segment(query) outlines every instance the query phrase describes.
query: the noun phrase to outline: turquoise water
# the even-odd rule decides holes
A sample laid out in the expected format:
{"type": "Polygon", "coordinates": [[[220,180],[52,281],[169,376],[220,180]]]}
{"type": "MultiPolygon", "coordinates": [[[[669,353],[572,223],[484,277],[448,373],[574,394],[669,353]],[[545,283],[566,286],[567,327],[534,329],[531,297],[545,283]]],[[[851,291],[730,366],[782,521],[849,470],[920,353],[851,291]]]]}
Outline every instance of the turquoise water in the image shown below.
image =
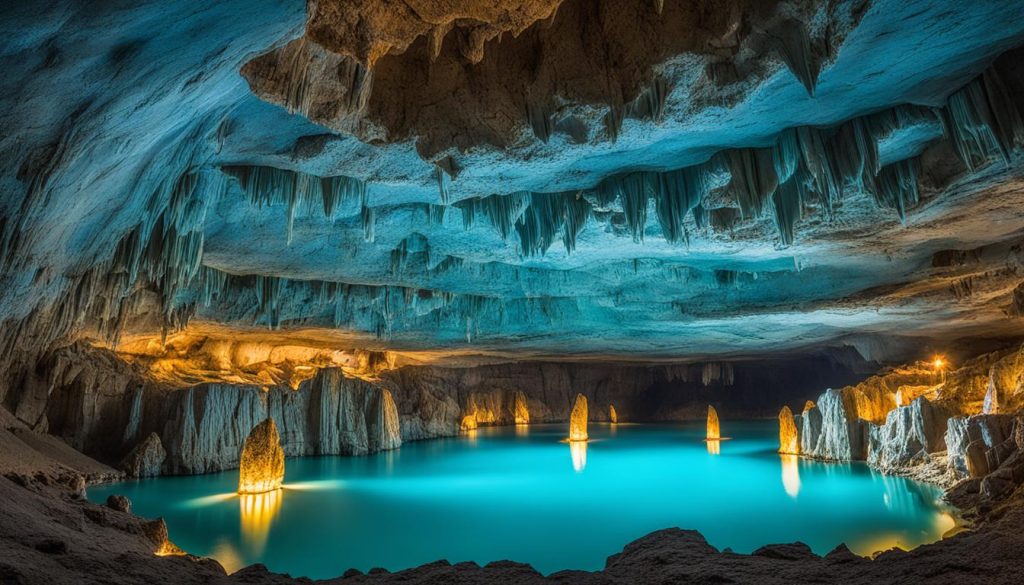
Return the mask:
{"type": "Polygon", "coordinates": [[[634,539],[667,526],[698,530],[715,546],[745,553],[769,543],[803,541],[821,555],[843,542],[861,554],[897,546],[910,547],[939,539],[954,524],[948,510],[938,504],[939,490],[900,478],[883,476],[860,464],[829,464],[778,456],[776,422],[725,422],[718,454],[702,440],[704,424],[590,426],[591,443],[571,445],[560,441],[567,432],[563,424],[481,429],[469,436],[403,444],[400,450],[367,457],[325,457],[288,459],[284,490],[268,496],[236,496],[237,471],[200,476],[170,477],[93,487],[89,499],[103,502],[109,494],[127,494],[139,515],[166,518],[172,540],[189,553],[217,558],[230,571],[258,561],[275,571],[318,578],[337,576],[350,567],[398,570],[437,560],[486,562],[507,559],[530,563],[544,574],[567,568],[593,570],[602,568],[606,558],[634,539]]]}

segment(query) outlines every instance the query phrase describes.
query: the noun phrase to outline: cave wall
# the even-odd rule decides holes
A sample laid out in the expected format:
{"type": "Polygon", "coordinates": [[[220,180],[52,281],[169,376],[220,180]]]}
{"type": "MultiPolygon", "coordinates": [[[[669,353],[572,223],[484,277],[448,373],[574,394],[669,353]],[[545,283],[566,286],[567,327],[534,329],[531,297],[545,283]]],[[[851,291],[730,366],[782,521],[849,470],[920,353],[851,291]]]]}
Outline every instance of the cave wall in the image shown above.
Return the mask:
{"type": "Polygon", "coordinates": [[[620,421],[663,421],[701,419],[711,403],[728,419],[774,416],[780,403],[799,405],[828,385],[846,384],[858,379],[857,364],[847,356],[823,353],[811,358],[754,362],[650,366],[573,363],[519,362],[471,367],[408,366],[382,372],[372,382],[347,376],[339,368],[325,368],[293,390],[286,385],[269,387],[248,384],[206,383],[183,387],[147,378],[144,369],[124,361],[111,351],[76,343],[50,353],[19,376],[12,377],[4,396],[3,406],[34,429],[59,436],[76,449],[113,464],[140,468],[139,462],[124,461],[132,450],[156,449],[149,443],[154,433],[167,455],[161,466],[163,473],[203,473],[237,467],[241,447],[250,430],[268,416],[275,420],[287,455],[362,455],[399,446],[402,442],[458,434],[464,417],[471,416],[478,425],[513,425],[515,395],[524,395],[532,423],[567,421],[574,397],[579,392],[589,397],[591,421],[608,421],[610,405],[615,405],[620,421]],[[399,419],[399,430],[387,421],[399,419]]]}

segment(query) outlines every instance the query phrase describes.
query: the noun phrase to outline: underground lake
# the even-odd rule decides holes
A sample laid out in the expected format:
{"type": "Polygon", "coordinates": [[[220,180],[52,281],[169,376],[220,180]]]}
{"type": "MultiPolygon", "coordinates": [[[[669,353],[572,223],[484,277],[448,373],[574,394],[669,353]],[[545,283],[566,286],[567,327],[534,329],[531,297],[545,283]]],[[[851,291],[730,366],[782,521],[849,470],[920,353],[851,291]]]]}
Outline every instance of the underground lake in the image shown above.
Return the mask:
{"type": "Polygon", "coordinates": [[[166,518],[172,541],[191,554],[214,557],[229,571],[260,562],[273,571],[314,578],[335,577],[350,568],[399,570],[442,559],[483,563],[508,559],[528,563],[545,574],[564,569],[597,570],[626,544],[657,529],[672,527],[697,530],[715,547],[747,554],[766,544],[801,541],[823,556],[843,542],[861,556],[894,547],[909,548],[937,540],[954,525],[954,510],[940,502],[941,489],[902,478],[880,474],[861,462],[829,463],[778,454],[778,427],[774,421],[722,421],[723,441],[706,443],[704,423],[589,425],[590,442],[567,444],[565,424],[483,427],[456,437],[406,443],[400,449],[363,457],[288,458],[283,489],[256,495],[237,495],[238,471],[192,476],[173,476],[95,486],[88,490],[88,498],[99,503],[114,493],[129,496],[138,515],[166,518]]]}

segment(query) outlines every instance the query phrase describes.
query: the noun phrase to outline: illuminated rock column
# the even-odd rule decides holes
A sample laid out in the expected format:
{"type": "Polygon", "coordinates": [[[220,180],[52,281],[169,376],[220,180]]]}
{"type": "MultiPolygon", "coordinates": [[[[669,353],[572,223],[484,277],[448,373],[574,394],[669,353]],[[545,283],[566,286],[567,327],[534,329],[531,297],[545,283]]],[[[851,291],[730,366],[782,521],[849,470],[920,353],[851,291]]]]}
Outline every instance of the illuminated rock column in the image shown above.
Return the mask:
{"type": "Polygon", "coordinates": [[[587,427],[588,415],[588,409],[587,400],[585,396],[581,394],[577,394],[570,418],[570,428],[569,441],[588,441],[587,427]]]}
{"type": "Polygon", "coordinates": [[[706,437],[708,441],[716,441],[720,439],[720,428],[718,415],[716,409],[712,406],[709,405],[707,419],[707,435],[706,437]]]}
{"type": "Polygon", "coordinates": [[[778,416],[779,424],[779,434],[780,444],[779,453],[786,454],[796,455],[800,453],[800,444],[799,435],[791,409],[787,406],[783,406],[778,416]]]}
{"type": "Polygon", "coordinates": [[[609,405],[609,419],[612,424],[617,424],[618,420],[617,412],[614,405],[609,405]]]}
{"type": "Polygon", "coordinates": [[[514,421],[516,425],[528,424],[530,420],[529,412],[525,395],[520,391],[516,391],[514,395],[514,421]]]}
{"type": "Polygon", "coordinates": [[[244,494],[262,493],[280,488],[282,484],[285,470],[284,453],[274,419],[268,418],[251,430],[245,441],[240,459],[239,474],[239,493],[244,494]]]}

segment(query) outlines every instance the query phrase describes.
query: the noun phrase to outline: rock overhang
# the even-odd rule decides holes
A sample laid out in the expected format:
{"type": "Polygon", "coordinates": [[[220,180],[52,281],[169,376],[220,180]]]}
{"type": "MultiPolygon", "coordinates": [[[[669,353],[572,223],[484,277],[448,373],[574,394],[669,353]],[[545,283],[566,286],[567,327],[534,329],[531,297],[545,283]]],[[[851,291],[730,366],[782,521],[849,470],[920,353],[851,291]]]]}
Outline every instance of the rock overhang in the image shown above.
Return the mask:
{"type": "MultiPolygon", "coordinates": [[[[204,270],[233,275],[223,297],[196,307],[199,322],[346,329],[366,345],[424,350],[580,357],[617,355],[631,359],[752,355],[840,342],[849,337],[903,335],[933,340],[965,335],[1003,335],[1013,329],[1014,274],[990,269],[1015,261],[1011,249],[1024,228],[1015,212],[1020,166],[992,167],[930,190],[902,227],[892,210],[881,209],[863,192],[846,196],[830,222],[812,212],[797,225],[796,242],[782,246],[769,217],[743,220],[727,229],[698,228],[690,215],[683,222],[689,245],[667,242],[653,202],[648,207],[642,242],[635,242],[620,205],[604,217],[588,216],[568,253],[557,235],[544,255],[526,255],[515,235],[505,240],[482,218],[465,230],[460,200],[525,191],[556,193],[592,188],[604,179],[637,171],[666,171],[701,164],[723,149],[769,147],[786,128],[834,125],[904,103],[938,106],[1022,38],[1003,12],[1019,6],[954,7],[960,18],[950,18],[943,2],[838,3],[833,15],[795,2],[778,9],[807,17],[812,38],[830,25],[844,27],[824,62],[812,97],[774,52],[739,45],[735,57],[750,64],[747,78],[718,87],[707,74],[710,57],[691,53],[671,56],[639,76],[633,92],[640,96],[657,77],[669,80],[660,121],[626,117],[613,143],[599,129],[607,104],[563,102],[553,115],[589,123],[585,142],[556,127],[544,144],[525,116],[513,121],[517,139],[499,147],[483,142],[424,156],[420,137],[389,142],[336,132],[249,95],[238,75],[259,51],[299,35],[301,9],[272,2],[278,19],[262,18],[262,30],[239,23],[230,42],[214,35],[216,15],[186,31],[208,42],[191,62],[170,33],[148,44],[124,44],[149,26],[156,14],[118,13],[124,23],[107,56],[130,72],[151,47],[166,47],[179,56],[125,76],[92,83],[100,98],[116,95],[110,107],[94,99],[76,116],[52,115],[49,125],[75,155],[52,160],[45,196],[55,204],[30,210],[19,269],[9,271],[5,314],[17,320],[38,304],[25,293],[31,290],[55,297],[92,263],[109,256],[135,222],[171,224],[195,211],[190,203],[163,217],[145,219],[151,199],[176,198],[177,172],[200,174],[202,222],[174,224],[197,235],[183,250],[202,250],[162,295],[169,301],[187,307],[201,297],[204,270]],[[314,176],[349,175],[367,182],[365,201],[342,207],[334,220],[300,209],[288,243],[287,205],[253,206],[224,166],[276,167],[314,176]],[[928,261],[937,250],[987,247],[995,250],[988,265],[935,271],[928,261]],[[145,89],[159,78],[181,82],[182,104],[145,89]],[[445,183],[450,205],[442,221],[430,221],[441,201],[436,177],[447,177],[453,162],[459,171],[445,183]],[[980,295],[964,299],[951,284],[974,276],[980,295]],[[368,243],[363,211],[373,209],[373,241],[368,243]],[[350,318],[338,319],[339,298],[347,300],[350,318]],[[101,146],[81,147],[78,133],[85,133],[101,146]],[[123,97],[131,84],[137,98],[123,97]]],[[[879,157],[889,164],[935,150],[943,128],[937,119],[905,125],[879,141],[879,157]]],[[[31,101],[72,104],[71,97],[44,96],[42,83],[19,94],[31,101]]],[[[406,53],[378,57],[386,78],[387,62],[421,58],[414,42],[406,53]]],[[[708,192],[709,203],[734,207],[731,193],[708,192]]],[[[45,142],[44,131],[23,129],[24,142],[45,142]]],[[[16,162],[25,146],[8,141],[5,149],[16,162]]],[[[36,46],[28,35],[19,37],[21,51],[36,46]]],[[[4,181],[23,192],[26,184],[9,176],[4,181]]],[[[13,218],[14,198],[5,204],[5,216],[13,218]]],[[[13,119],[24,114],[23,106],[8,108],[13,119]]],[[[71,76],[75,63],[57,67],[71,76]]]]}

